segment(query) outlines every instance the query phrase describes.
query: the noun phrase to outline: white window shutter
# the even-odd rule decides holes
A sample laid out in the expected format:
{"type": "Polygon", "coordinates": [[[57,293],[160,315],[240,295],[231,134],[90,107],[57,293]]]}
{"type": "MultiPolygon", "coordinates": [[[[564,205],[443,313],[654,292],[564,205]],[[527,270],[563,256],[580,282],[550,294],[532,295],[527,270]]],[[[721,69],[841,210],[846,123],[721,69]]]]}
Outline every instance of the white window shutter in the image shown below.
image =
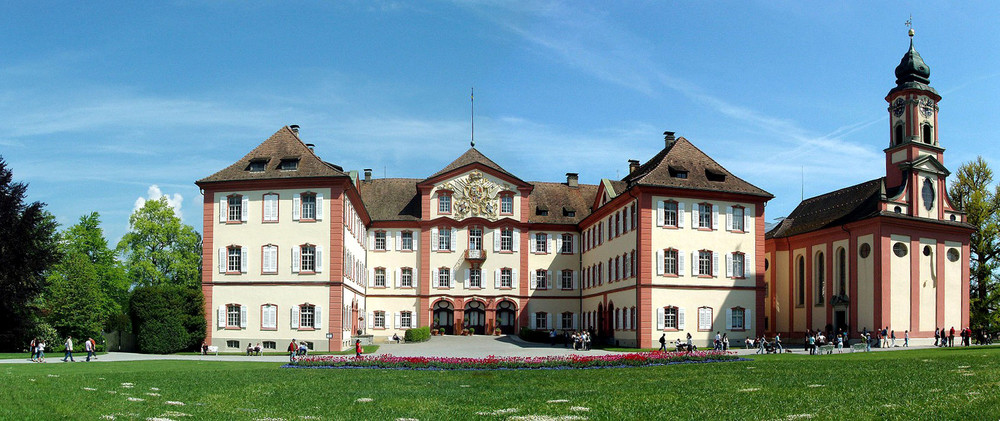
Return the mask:
{"type": "Polygon", "coordinates": [[[748,331],[752,330],[753,323],[753,319],[751,315],[751,310],[749,309],[745,309],[744,312],[744,329],[748,331]]]}
{"type": "Polygon", "coordinates": [[[448,271],[449,277],[449,287],[450,289],[454,289],[456,284],[455,279],[455,269],[454,271],[453,269],[448,271]]]}
{"type": "Polygon", "coordinates": [[[374,328],[374,312],[368,312],[367,321],[367,326],[369,329],[374,328]]]}
{"type": "Polygon", "coordinates": [[[220,247],[218,253],[218,268],[220,273],[225,273],[227,268],[227,249],[224,247],[220,247]]]}
{"type": "Polygon", "coordinates": [[[519,288],[519,276],[518,271],[515,267],[511,269],[512,277],[512,287],[516,289],[517,288],[519,288]]]}
{"type": "Polygon", "coordinates": [[[711,251],[713,265],[712,274],[713,277],[718,277],[719,275],[719,264],[718,253],[713,251],[712,253],[711,251]]]}
{"type": "Polygon", "coordinates": [[[553,327],[552,322],[552,315],[551,313],[547,313],[546,316],[546,324],[545,328],[547,329],[551,329],[553,327]]]}
{"type": "Polygon", "coordinates": [[[221,197],[219,203],[219,222],[227,222],[228,212],[228,201],[226,197],[221,197]]]}
{"type": "Polygon", "coordinates": [[[249,206],[249,196],[243,195],[241,199],[241,221],[245,222],[248,220],[249,206]]]}
{"type": "Polygon", "coordinates": [[[664,322],[665,316],[663,307],[658,307],[655,312],[656,328],[658,331],[662,331],[664,328],[664,322]]]}
{"type": "Polygon", "coordinates": [[[663,250],[656,250],[654,259],[656,263],[656,274],[661,277],[664,273],[664,259],[663,250]]]}
{"type": "Polygon", "coordinates": [[[743,231],[745,232],[749,232],[751,231],[752,217],[751,212],[749,208],[744,208],[744,227],[743,231]]]}
{"type": "Polygon", "coordinates": [[[241,273],[247,273],[248,263],[248,252],[245,248],[241,248],[241,260],[240,269],[241,273]]]}
{"type": "Polygon", "coordinates": [[[413,250],[415,251],[419,249],[419,239],[420,235],[419,231],[414,231],[412,234],[412,242],[413,250]]]}
{"type": "Polygon", "coordinates": [[[439,286],[439,270],[437,269],[433,269],[431,274],[432,278],[432,287],[434,288],[438,288],[439,286]]]}
{"type": "Polygon", "coordinates": [[[292,257],[292,272],[297,274],[300,270],[300,250],[298,246],[291,247],[292,257]]]}
{"type": "Polygon", "coordinates": [[[657,202],[656,223],[658,227],[662,227],[665,223],[664,218],[664,211],[665,205],[663,200],[657,202]]]}
{"type": "Polygon", "coordinates": [[[579,289],[578,282],[578,276],[579,272],[577,271],[571,271],[572,275],[573,287],[574,290],[579,289]]]}
{"type": "Polygon", "coordinates": [[[450,241],[450,245],[449,250],[453,251],[457,250],[457,229],[451,229],[450,241]]]}
{"type": "Polygon", "coordinates": [[[464,289],[468,289],[470,286],[470,269],[465,269],[464,272],[463,282],[464,284],[464,289]]]}
{"type": "Polygon", "coordinates": [[[314,309],[314,329],[322,329],[322,320],[323,322],[322,313],[322,305],[316,305],[314,309]]]}
{"type": "MultiPolygon", "coordinates": [[[[402,244],[403,244],[401,240],[403,238],[401,237],[402,231],[397,231],[395,237],[395,247],[399,249],[400,250],[402,250],[402,244]]],[[[414,242],[415,242],[415,237],[413,241],[414,242]]],[[[414,243],[414,248],[415,248],[415,244],[414,243]]]]}
{"type": "Polygon", "coordinates": [[[630,212],[628,212],[627,208],[627,206],[623,212],[623,219],[622,217],[623,222],[623,231],[628,231],[630,225],[629,224],[629,220],[630,212]]]}
{"type": "Polygon", "coordinates": [[[315,272],[320,274],[323,270],[323,246],[318,244],[315,248],[315,272]]]}
{"type": "Polygon", "coordinates": [[[315,218],[318,222],[323,219],[323,206],[324,198],[322,193],[317,193],[315,198],[316,202],[315,211],[315,218]]]}
{"type": "Polygon", "coordinates": [[[520,230],[515,228],[513,231],[513,235],[512,239],[513,245],[513,249],[514,253],[519,251],[520,235],[520,230]]]}
{"type": "Polygon", "coordinates": [[[562,235],[553,235],[555,244],[554,250],[551,251],[555,253],[560,253],[562,252],[562,248],[563,242],[562,235]]]}
{"type": "Polygon", "coordinates": [[[555,247],[556,245],[556,235],[552,234],[546,234],[546,253],[558,253],[559,249],[555,247]]]}
{"type": "Polygon", "coordinates": [[[500,288],[500,269],[495,269],[494,274],[494,287],[498,289],[500,288]]]}
{"type": "Polygon", "coordinates": [[[533,290],[537,289],[537,280],[535,279],[531,279],[529,282],[529,289],[533,290]]]}
{"type": "Polygon", "coordinates": [[[396,329],[400,329],[401,327],[401,316],[399,312],[395,312],[393,313],[394,323],[394,328],[396,329]]]}
{"type": "Polygon", "coordinates": [[[726,255],[726,277],[728,278],[732,278],[733,276],[733,255],[728,253],[726,255]]]}
{"type": "Polygon", "coordinates": [[[298,221],[300,219],[301,209],[301,195],[297,192],[293,197],[292,218],[294,221],[298,221]]]}
{"type": "Polygon", "coordinates": [[[685,221],[684,220],[684,214],[687,212],[684,212],[684,203],[682,202],[677,202],[677,228],[684,228],[685,221]]]}
{"type": "Polygon", "coordinates": [[[698,229],[700,225],[700,206],[696,203],[692,203],[692,208],[691,215],[692,213],[691,222],[692,229],[698,229]]]}
{"type": "Polygon", "coordinates": [[[719,214],[717,205],[712,205],[712,229],[718,229],[718,218],[719,214]]]}
{"type": "Polygon", "coordinates": [[[227,320],[226,307],[225,305],[220,305],[218,309],[217,316],[218,320],[217,321],[217,326],[220,328],[225,328],[227,324],[227,320]]]}
{"type": "Polygon", "coordinates": [[[552,272],[548,270],[547,269],[545,273],[546,281],[546,288],[550,290],[553,288],[552,285],[552,272]]]}
{"type": "Polygon", "coordinates": [[[438,228],[434,226],[431,230],[431,250],[434,251],[438,251],[439,247],[439,242],[438,235],[439,237],[438,228]]]}
{"type": "Polygon", "coordinates": [[[692,276],[698,276],[703,274],[700,272],[699,261],[699,252],[694,250],[691,254],[691,260],[692,276]]]}
{"type": "Polygon", "coordinates": [[[291,314],[290,318],[291,324],[291,329],[298,329],[299,327],[299,307],[297,306],[292,306],[291,309],[291,314]]]}
{"type": "Polygon", "coordinates": [[[394,237],[392,233],[388,231],[386,231],[386,241],[386,251],[390,251],[394,250],[394,237]]]}
{"type": "Polygon", "coordinates": [[[247,307],[242,305],[240,307],[240,328],[246,328],[247,326],[247,307]]]}
{"type": "Polygon", "coordinates": [[[368,244],[367,249],[370,250],[375,250],[375,231],[373,230],[368,232],[368,244]]]}
{"type": "Polygon", "coordinates": [[[577,330],[578,328],[578,315],[577,313],[573,313],[572,316],[572,328],[573,330],[577,330]]]}
{"type": "Polygon", "coordinates": [[[680,330],[684,330],[686,329],[685,314],[685,309],[683,308],[679,308],[677,309],[678,319],[678,329],[680,330]]]}
{"type": "Polygon", "coordinates": [[[753,262],[748,259],[748,255],[744,255],[744,277],[747,279],[756,280],[754,273],[755,266],[753,262]]]}
{"type": "Polygon", "coordinates": [[[685,255],[683,251],[677,250],[677,257],[678,261],[677,262],[678,276],[685,276],[685,255]]]}
{"type": "Polygon", "coordinates": [[[733,323],[733,314],[732,309],[726,309],[726,319],[725,317],[726,322],[725,329],[728,330],[732,330],[733,323]]]}
{"type": "Polygon", "coordinates": [[[530,317],[530,326],[532,330],[538,329],[537,322],[537,315],[535,314],[531,314],[530,317]]]}
{"type": "Polygon", "coordinates": [[[412,282],[412,287],[415,289],[419,288],[418,287],[419,270],[412,270],[411,272],[412,282]]]}
{"type": "Polygon", "coordinates": [[[579,253],[579,249],[578,240],[579,236],[573,233],[572,238],[572,242],[573,240],[572,247],[572,252],[575,253],[579,253]]]}
{"type": "Polygon", "coordinates": [[[733,211],[732,213],[733,208],[730,206],[726,208],[726,231],[732,231],[733,229],[733,211]]]}
{"type": "Polygon", "coordinates": [[[400,288],[401,278],[401,270],[402,269],[399,268],[395,269],[393,274],[394,280],[394,287],[396,288],[400,288]]]}
{"type": "Polygon", "coordinates": [[[370,287],[374,287],[375,285],[374,268],[372,267],[373,268],[368,268],[368,282],[367,286],[370,287]]]}
{"type": "Polygon", "coordinates": [[[499,252],[501,248],[501,232],[500,228],[493,231],[493,232],[494,252],[499,252]]]}

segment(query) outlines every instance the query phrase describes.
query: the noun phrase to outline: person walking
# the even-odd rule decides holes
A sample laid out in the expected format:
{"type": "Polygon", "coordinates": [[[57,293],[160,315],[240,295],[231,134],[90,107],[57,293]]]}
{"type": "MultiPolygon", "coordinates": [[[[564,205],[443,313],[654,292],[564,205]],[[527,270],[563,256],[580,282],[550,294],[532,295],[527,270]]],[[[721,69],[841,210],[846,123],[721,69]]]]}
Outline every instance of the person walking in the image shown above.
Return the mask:
{"type": "Polygon", "coordinates": [[[686,337],[687,341],[686,343],[687,345],[687,352],[689,353],[693,351],[694,349],[692,338],[691,334],[689,332],[686,337]]]}
{"type": "Polygon", "coordinates": [[[294,338],[293,338],[290,343],[288,347],[290,362],[291,363],[295,362],[295,359],[298,348],[294,338]]]}
{"type": "Polygon", "coordinates": [[[905,330],[904,333],[904,342],[903,347],[908,347],[908,343],[909,337],[908,330],[905,330]]]}
{"type": "Polygon", "coordinates": [[[360,340],[356,340],[355,347],[356,355],[357,359],[361,357],[363,352],[363,348],[360,342],[360,340]]]}
{"type": "Polygon", "coordinates": [[[90,361],[94,354],[94,348],[93,343],[91,338],[88,338],[85,342],[85,350],[87,354],[86,362],[90,362],[90,361]]]}
{"type": "Polygon", "coordinates": [[[896,340],[894,331],[893,329],[890,333],[891,343],[891,347],[896,347],[896,345],[895,340],[896,340]]]}
{"type": "Polygon", "coordinates": [[[30,353],[29,360],[31,361],[35,361],[36,357],[37,350],[37,346],[38,342],[37,338],[33,338],[30,342],[30,353]]]}
{"type": "Polygon", "coordinates": [[[550,329],[549,335],[550,341],[550,346],[554,346],[556,342],[557,333],[556,333],[555,329],[550,329]]]}
{"type": "Polygon", "coordinates": [[[843,347],[843,336],[838,334],[835,340],[836,340],[836,344],[837,354],[842,353],[843,347]]]}
{"type": "Polygon", "coordinates": [[[40,339],[37,344],[37,355],[35,361],[35,362],[44,363],[44,353],[45,345],[44,340],[40,339]]]}
{"type": "Polygon", "coordinates": [[[65,345],[65,353],[64,357],[63,362],[67,362],[67,358],[71,362],[75,362],[72,354],[73,350],[73,346],[72,337],[68,335],[65,345]]]}
{"type": "Polygon", "coordinates": [[[723,334],[721,344],[722,342],[722,350],[727,352],[729,348],[729,344],[728,333],[727,334],[723,334]]]}
{"type": "Polygon", "coordinates": [[[953,326],[950,328],[948,342],[948,347],[953,347],[954,345],[955,330],[953,326]]]}
{"type": "Polygon", "coordinates": [[[936,328],[935,330],[934,337],[935,340],[934,345],[935,347],[939,346],[940,332],[940,328],[936,328]]]}
{"type": "Polygon", "coordinates": [[[757,340],[757,344],[758,348],[756,354],[765,354],[766,352],[766,336],[762,336],[757,340]]]}
{"type": "Polygon", "coordinates": [[[774,343],[775,347],[778,351],[780,353],[784,352],[783,346],[781,345],[780,334],[781,333],[776,333],[775,336],[774,343]]]}
{"type": "Polygon", "coordinates": [[[661,338],[659,338],[660,348],[659,346],[659,351],[664,352],[666,352],[666,345],[665,333],[661,335],[661,338]]]}

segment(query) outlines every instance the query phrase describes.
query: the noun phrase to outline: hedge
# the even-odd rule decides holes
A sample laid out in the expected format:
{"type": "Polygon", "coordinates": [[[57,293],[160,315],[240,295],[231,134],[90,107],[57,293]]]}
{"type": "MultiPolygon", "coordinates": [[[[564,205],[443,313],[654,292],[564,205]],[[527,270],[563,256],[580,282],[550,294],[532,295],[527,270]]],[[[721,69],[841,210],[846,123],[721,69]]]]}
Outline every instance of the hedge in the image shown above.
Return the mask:
{"type": "Polygon", "coordinates": [[[407,329],[404,334],[404,340],[407,342],[418,342],[427,341],[430,337],[430,327],[425,326],[417,328],[407,329]]]}
{"type": "Polygon", "coordinates": [[[205,337],[204,299],[200,289],[180,286],[165,285],[162,286],[139,287],[134,290],[130,300],[130,311],[132,318],[133,331],[136,336],[139,350],[145,353],[167,354],[185,350],[197,350],[205,337]]]}

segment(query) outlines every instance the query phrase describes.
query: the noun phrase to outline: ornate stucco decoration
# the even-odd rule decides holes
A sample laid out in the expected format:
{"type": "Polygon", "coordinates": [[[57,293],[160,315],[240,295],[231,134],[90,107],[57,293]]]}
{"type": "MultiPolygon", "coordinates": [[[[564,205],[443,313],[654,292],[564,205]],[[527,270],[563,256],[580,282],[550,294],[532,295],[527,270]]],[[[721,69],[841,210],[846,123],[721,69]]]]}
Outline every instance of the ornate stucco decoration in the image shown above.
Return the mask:
{"type": "Polygon", "coordinates": [[[466,178],[462,178],[443,184],[440,188],[451,190],[453,194],[453,211],[456,219],[463,219],[469,217],[481,217],[492,221],[498,219],[499,203],[499,194],[503,189],[503,187],[489,180],[479,171],[473,171],[466,178]]]}

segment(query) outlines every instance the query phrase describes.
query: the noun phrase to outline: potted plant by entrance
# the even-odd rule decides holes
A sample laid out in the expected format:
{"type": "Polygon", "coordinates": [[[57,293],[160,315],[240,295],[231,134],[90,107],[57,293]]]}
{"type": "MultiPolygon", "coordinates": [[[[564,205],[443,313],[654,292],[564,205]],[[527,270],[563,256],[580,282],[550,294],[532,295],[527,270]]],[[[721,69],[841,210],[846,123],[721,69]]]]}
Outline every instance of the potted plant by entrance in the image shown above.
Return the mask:
{"type": "Polygon", "coordinates": [[[438,329],[439,333],[441,336],[445,335],[445,328],[442,327],[438,329]]]}
{"type": "Polygon", "coordinates": [[[494,336],[500,336],[501,334],[502,333],[500,328],[498,327],[497,326],[494,330],[494,336]]]}
{"type": "Polygon", "coordinates": [[[475,329],[474,327],[470,327],[468,330],[468,335],[473,337],[475,329]]]}

